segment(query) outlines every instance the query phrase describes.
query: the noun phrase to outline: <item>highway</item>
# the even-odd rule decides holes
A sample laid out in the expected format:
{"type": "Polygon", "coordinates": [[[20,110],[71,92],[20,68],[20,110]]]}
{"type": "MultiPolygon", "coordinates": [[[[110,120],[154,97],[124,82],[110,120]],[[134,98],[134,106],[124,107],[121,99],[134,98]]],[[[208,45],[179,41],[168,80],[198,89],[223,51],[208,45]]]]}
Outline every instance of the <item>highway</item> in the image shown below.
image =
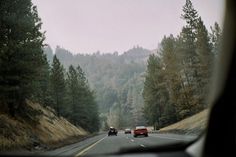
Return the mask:
{"type": "Polygon", "coordinates": [[[70,145],[51,151],[47,152],[45,152],[46,155],[53,156],[80,156],[89,155],[102,154],[113,153],[117,152],[123,148],[132,148],[136,147],[137,149],[141,149],[147,147],[147,148],[151,146],[157,145],[161,145],[180,141],[190,141],[194,139],[196,137],[190,136],[177,135],[169,134],[149,134],[149,137],[139,137],[135,138],[130,134],[124,134],[123,132],[119,132],[117,136],[108,136],[104,133],[87,139],[83,141],[70,145]]]}

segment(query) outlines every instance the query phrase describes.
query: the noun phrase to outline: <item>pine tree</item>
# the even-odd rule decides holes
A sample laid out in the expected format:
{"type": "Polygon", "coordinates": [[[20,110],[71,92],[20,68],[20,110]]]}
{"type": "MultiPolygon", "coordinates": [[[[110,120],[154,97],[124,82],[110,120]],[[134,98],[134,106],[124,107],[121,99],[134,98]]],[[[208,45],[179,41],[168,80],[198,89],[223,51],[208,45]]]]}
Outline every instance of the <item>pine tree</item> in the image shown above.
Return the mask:
{"type": "Polygon", "coordinates": [[[84,96],[83,103],[84,107],[82,111],[82,118],[81,125],[84,126],[85,129],[91,132],[95,132],[99,130],[100,124],[99,120],[98,107],[95,100],[94,92],[90,90],[91,89],[87,86],[85,87],[83,91],[83,98],[84,96]]]}
{"type": "Polygon", "coordinates": [[[71,95],[72,101],[73,109],[75,109],[76,97],[77,99],[78,93],[78,74],[75,68],[71,65],[69,68],[69,70],[67,74],[68,80],[69,93],[71,95]]]}
{"type": "Polygon", "coordinates": [[[95,132],[99,131],[100,125],[99,115],[97,103],[96,104],[94,92],[89,89],[87,95],[87,103],[86,107],[88,108],[87,111],[88,114],[87,115],[89,120],[87,126],[87,130],[91,132],[95,132]]]}
{"type": "Polygon", "coordinates": [[[199,61],[197,56],[195,43],[196,41],[197,30],[199,18],[197,11],[194,8],[191,1],[190,0],[186,0],[186,2],[184,6],[183,7],[183,13],[181,16],[186,22],[187,23],[185,27],[183,27],[181,34],[180,32],[180,36],[179,40],[181,40],[181,50],[183,54],[182,57],[182,62],[185,66],[185,73],[186,81],[187,81],[189,85],[195,86],[196,85],[191,85],[195,82],[194,78],[196,78],[197,69],[196,64],[198,64],[199,61]]]}
{"type": "Polygon", "coordinates": [[[183,81],[180,74],[181,74],[181,61],[178,53],[177,52],[177,39],[173,37],[173,35],[168,36],[170,37],[164,37],[160,45],[160,51],[163,63],[164,70],[163,71],[165,79],[166,84],[166,88],[168,91],[169,95],[169,99],[165,106],[164,113],[165,115],[163,119],[168,119],[166,123],[174,122],[178,116],[178,112],[174,113],[176,111],[176,107],[179,111],[182,109],[182,106],[185,102],[184,96],[182,94],[184,90],[183,85],[182,87],[183,81]],[[172,114],[168,114],[167,112],[172,112],[172,114]]]}
{"type": "Polygon", "coordinates": [[[217,57],[218,55],[218,53],[220,46],[222,35],[222,31],[218,23],[216,21],[213,27],[212,26],[210,27],[211,31],[210,36],[210,40],[212,48],[212,50],[215,56],[217,57]]]}
{"type": "Polygon", "coordinates": [[[197,29],[197,33],[196,38],[197,39],[196,44],[196,52],[198,55],[199,60],[198,71],[198,75],[199,77],[197,81],[198,81],[198,94],[197,92],[198,98],[198,108],[200,109],[196,109],[199,111],[206,107],[205,97],[208,92],[207,89],[209,89],[209,83],[212,73],[214,57],[212,52],[212,48],[210,44],[210,39],[208,35],[208,32],[201,18],[199,18],[197,29]]]}
{"type": "Polygon", "coordinates": [[[199,71],[201,67],[201,59],[199,56],[199,49],[198,49],[200,44],[198,39],[196,39],[200,37],[199,32],[200,18],[198,15],[197,11],[194,9],[192,4],[190,0],[186,0],[186,4],[184,5],[183,10],[184,14],[182,14],[182,18],[186,21],[187,25],[183,28],[178,39],[178,44],[177,49],[178,53],[180,53],[182,65],[182,69],[181,73],[183,81],[182,87],[184,88],[183,93],[183,95],[186,99],[187,100],[183,107],[184,108],[180,110],[181,112],[182,118],[186,117],[199,111],[199,107],[202,99],[199,96],[201,85],[200,87],[201,76],[199,71]]]}
{"type": "Polygon", "coordinates": [[[80,126],[86,130],[90,132],[94,132],[99,130],[99,125],[100,125],[99,121],[98,108],[96,103],[95,100],[94,92],[90,90],[85,74],[80,66],[78,65],[76,69],[71,65],[68,72],[67,73],[67,81],[66,79],[67,85],[67,93],[68,91],[67,98],[67,107],[68,113],[67,118],[71,120],[74,124],[80,126]]]}
{"type": "Polygon", "coordinates": [[[135,116],[133,112],[133,106],[135,102],[134,101],[135,97],[134,99],[134,89],[131,87],[129,87],[127,91],[127,97],[124,104],[121,105],[121,111],[123,116],[121,117],[122,119],[122,125],[127,127],[136,124],[136,120],[135,116]]]}
{"type": "Polygon", "coordinates": [[[53,98],[55,105],[54,109],[55,108],[58,115],[60,116],[64,107],[65,95],[65,84],[64,69],[60,62],[55,55],[53,58],[53,60],[51,72],[51,80],[52,90],[53,98]]]}
{"type": "Polygon", "coordinates": [[[68,109],[69,111],[68,112],[70,116],[68,117],[75,123],[73,124],[77,124],[77,120],[78,122],[80,119],[78,115],[81,114],[78,111],[80,103],[79,100],[79,94],[78,96],[79,89],[78,74],[75,68],[71,65],[69,68],[69,71],[67,73],[67,78],[66,83],[67,81],[68,95],[68,100],[67,105],[69,109],[68,109]]]}
{"type": "Polygon", "coordinates": [[[143,94],[144,102],[144,113],[146,120],[147,118],[148,123],[157,127],[159,125],[160,127],[160,118],[162,115],[164,107],[165,102],[167,98],[167,92],[165,88],[165,86],[163,74],[163,66],[162,66],[160,58],[154,55],[150,55],[148,61],[147,70],[145,78],[143,94]]]}
{"type": "Polygon", "coordinates": [[[194,39],[196,34],[196,30],[198,23],[198,19],[199,17],[197,12],[194,8],[192,3],[191,0],[186,0],[185,6],[184,4],[182,11],[183,9],[184,14],[181,14],[181,18],[185,20],[187,24],[187,27],[186,28],[190,29],[191,32],[192,30],[192,39],[194,39]]]}
{"type": "Polygon", "coordinates": [[[42,24],[37,12],[36,7],[32,4],[31,0],[26,0],[22,1],[18,0],[13,0],[9,1],[0,1],[0,67],[0,100],[7,104],[9,109],[12,116],[14,116],[16,111],[20,108],[20,105],[24,104],[25,99],[30,98],[32,95],[35,81],[38,74],[43,65],[42,64],[43,56],[42,47],[44,39],[44,34],[40,32],[41,26],[42,24]]]}
{"type": "Polygon", "coordinates": [[[44,55],[43,59],[41,65],[42,63],[42,66],[40,70],[39,68],[39,72],[37,76],[34,84],[34,88],[32,100],[34,100],[42,104],[42,105],[49,106],[53,104],[52,91],[51,92],[50,77],[50,66],[47,60],[46,55],[44,55]]]}

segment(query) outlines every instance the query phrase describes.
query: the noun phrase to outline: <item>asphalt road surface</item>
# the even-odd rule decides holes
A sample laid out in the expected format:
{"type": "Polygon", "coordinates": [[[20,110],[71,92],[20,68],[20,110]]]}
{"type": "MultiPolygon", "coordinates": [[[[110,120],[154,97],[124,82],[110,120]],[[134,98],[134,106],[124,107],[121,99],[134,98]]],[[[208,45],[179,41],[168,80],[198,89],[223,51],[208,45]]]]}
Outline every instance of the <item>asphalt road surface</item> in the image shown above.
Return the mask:
{"type": "Polygon", "coordinates": [[[98,154],[104,154],[118,152],[120,149],[125,148],[132,148],[137,147],[135,148],[141,149],[147,147],[166,144],[181,141],[190,141],[194,139],[196,137],[190,136],[177,135],[165,134],[151,134],[150,133],[148,137],[141,137],[134,138],[132,134],[124,134],[123,132],[119,132],[117,136],[107,136],[107,134],[101,134],[87,139],[78,143],[77,143],[60,148],[49,152],[44,152],[48,155],[53,156],[80,156],[98,154]]]}

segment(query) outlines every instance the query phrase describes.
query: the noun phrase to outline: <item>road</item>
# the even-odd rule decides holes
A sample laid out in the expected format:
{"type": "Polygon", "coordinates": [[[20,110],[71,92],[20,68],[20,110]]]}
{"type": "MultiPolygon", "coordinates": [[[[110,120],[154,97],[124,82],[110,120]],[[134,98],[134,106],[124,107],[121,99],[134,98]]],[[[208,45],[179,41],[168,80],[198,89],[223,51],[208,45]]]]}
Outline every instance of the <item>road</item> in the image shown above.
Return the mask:
{"type": "Polygon", "coordinates": [[[44,152],[47,154],[45,155],[56,156],[80,156],[97,154],[112,153],[117,152],[121,149],[124,148],[131,148],[135,147],[139,149],[140,148],[141,149],[145,147],[149,147],[155,145],[161,145],[175,142],[180,141],[190,141],[195,138],[191,136],[185,136],[166,134],[149,134],[149,137],[140,137],[134,138],[132,135],[128,134],[124,134],[123,132],[119,132],[117,136],[109,136],[109,137],[105,134],[101,134],[87,139],[78,143],[77,143],[60,148],[49,152],[44,152]]]}

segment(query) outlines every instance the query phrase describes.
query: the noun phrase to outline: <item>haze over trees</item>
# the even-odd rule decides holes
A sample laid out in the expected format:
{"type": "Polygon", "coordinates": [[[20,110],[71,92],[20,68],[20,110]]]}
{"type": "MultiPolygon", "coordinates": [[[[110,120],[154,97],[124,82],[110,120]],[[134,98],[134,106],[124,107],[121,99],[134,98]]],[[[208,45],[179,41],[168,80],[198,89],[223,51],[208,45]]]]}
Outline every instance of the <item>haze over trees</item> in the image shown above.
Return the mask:
{"type": "Polygon", "coordinates": [[[180,17],[187,22],[186,23],[179,35],[175,38],[173,35],[165,36],[162,40],[156,55],[150,55],[148,61],[147,70],[145,76],[144,89],[143,93],[144,101],[144,114],[149,124],[157,127],[162,127],[199,112],[207,107],[208,103],[206,99],[210,85],[210,81],[213,69],[213,64],[216,59],[218,53],[217,52],[221,36],[221,30],[218,24],[216,22],[211,29],[212,33],[209,33],[197,11],[194,8],[190,0],[186,0],[186,3],[183,7],[183,13],[180,17]]]}
{"type": "MultiPolygon", "coordinates": [[[[119,56],[117,51],[112,54],[103,54],[99,52],[99,51],[91,55],[87,55],[79,54],[74,55],[67,50],[58,46],[55,50],[55,54],[66,69],[68,68],[72,70],[70,63],[74,66],[79,65],[83,70],[87,77],[92,89],[95,91],[94,96],[96,97],[95,99],[98,104],[102,128],[104,129],[109,126],[120,127],[128,127],[138,125],[145,124],[142,111],[143,105],[142,91],[143,87],[143,75],[146,68],[146,61],[151,51],[138,46],[136,46],[119,56]]],[[[53,54],[52,49],[48,45],[44,50],[50,62],[53,62],[50,59],[53,54]]]]}
{"type": "MultiPolygon", "coordinates": [[[[91,87],[95,92],[96,100],[98,103],[101,122],[103,129],[110,125],[123,128],[139,125],[154,125],[158,128],[175,122],[199,112],[206,108],[208,105],[205,97],[208,93],[210,78],[212,74],[212,68],[218,53],[217,50],[220,42],[221,34],[221,30],[217,22],[210,29],[211,33],[207,30],[202,19],[194,8],[190,0],[187,0],[183,8],[182,20],[186,21],[186,25],[182,29],[180,33],[176,37],[172,35],[164,36],[158,48],[157,53],[153,54],[150,50],[137,46],[120,55],[116,51],[112,54],[103,54],[99,51],[91,55],[73,54],[67,50],[58,46],[55,50],[56,55],[64,66],[69,69],[70,64],[76,66],[78,63],[84,71],[90,83],[91,87]]],[[[49,60],[53,54],[52,50],[49,46],[45,48],[45,52],[49,60]]]]}
{"type": "Polygon", "coordinates": [[[8,113],[13,117],[20,115],[28,115],[25,111],[25,103],[27,99],[40,103],[42,105],[51,107],[58,116],[62,116],[66,118],[75,125],[80,126],[90,132],[98,131],[101,126],[104,130],[111,125],[119,128],[130,127],[138,125],[154,125],[157,127],[162,127],[194,114],[206,108],[208,104],[204,97],[207,95],[214,62],[218,55],[218,48],[220,44],[221,34],[221,29],[217,23],[212,26],[209,33],[204,24],[203,20],[193,6],[190,0],[186,0],[186,4],[183,7],[182,19],[186,21],[186,25],[182,29],[180,33],[176,37],[172,35],[164,36],[156,53],[154,54],[149,50],[136,46],[121,55],[116,52],[109,54],[103,54],[99,51],[91,55],[78,54],[74,55],[67,50],[58,46],[53,54],[51,47],[43,45],[44,39],[44,34],[40,31],[42,23],[39,17],[35,6],[33,6],[30,0],[21,1],[17,0],[10,1],[0,1],[0,75],[0,104],[3,111],[8,113]]]}
{"type": "Polygon", "coordinates": [[[56,55],[54,55],[49,73],[49,83],[48,87],[50,92],[48,93],[48,97],[50,97],[50,104],[47,104],[51,107],[54,108],[58,116],[62,116],[66,118],[76,126],[80,126],[89,132],[93,132],[98,131],[100,126],[98,110],[97,104],[95,100],[94,92],[90,89],[87,78],[86,78],[85,74],[79,65],[75,69],[75,67],[71,65],[66,70],[59,60],[56,55]]]}

